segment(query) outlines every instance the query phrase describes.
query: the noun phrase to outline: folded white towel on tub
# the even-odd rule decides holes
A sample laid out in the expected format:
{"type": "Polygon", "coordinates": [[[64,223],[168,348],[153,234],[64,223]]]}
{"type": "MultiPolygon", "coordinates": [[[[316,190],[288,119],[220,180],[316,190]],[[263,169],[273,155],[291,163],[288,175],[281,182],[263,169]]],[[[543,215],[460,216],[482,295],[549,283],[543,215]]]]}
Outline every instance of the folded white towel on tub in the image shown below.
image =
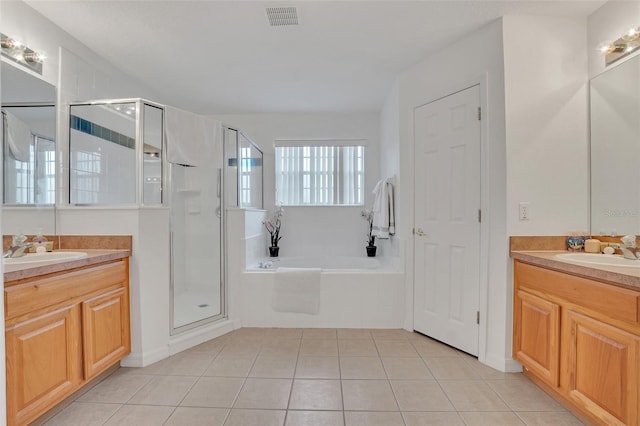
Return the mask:
{"type": "Polygon", "coordinates": [[[272,300],[272,308],[278,312],[286,312],[312,314],[318,314],[320,306],[321,268],[278,268],[275,274],[274,290],[272,300]]]}

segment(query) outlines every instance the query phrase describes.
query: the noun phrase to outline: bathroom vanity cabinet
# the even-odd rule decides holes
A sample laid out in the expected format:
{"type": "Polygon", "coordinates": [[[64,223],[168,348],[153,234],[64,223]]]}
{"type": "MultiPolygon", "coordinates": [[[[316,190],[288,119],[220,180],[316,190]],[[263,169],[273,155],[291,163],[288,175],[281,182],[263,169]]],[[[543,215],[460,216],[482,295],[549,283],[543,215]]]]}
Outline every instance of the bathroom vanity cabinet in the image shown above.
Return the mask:
{"type": "Polygon", "coordinates": [[[515,260],[514,267],[514,310],[513,357],[523,364],[525,374],[575,410],[591,423],[611,425],[639,425],[640,361],[640,288],[624,287],[611,282],[596,280],[515,260]]]}
{"type": "Polygon", "coordinates": [[[130,352],[129,273],[128,256],[123,258],[90,264],[52,273],[6,282],[4,290],[5,303],[7,398],[7,424],[12,425],[26,425],[63,400],[90,380],[113,365],[130,352]]]}

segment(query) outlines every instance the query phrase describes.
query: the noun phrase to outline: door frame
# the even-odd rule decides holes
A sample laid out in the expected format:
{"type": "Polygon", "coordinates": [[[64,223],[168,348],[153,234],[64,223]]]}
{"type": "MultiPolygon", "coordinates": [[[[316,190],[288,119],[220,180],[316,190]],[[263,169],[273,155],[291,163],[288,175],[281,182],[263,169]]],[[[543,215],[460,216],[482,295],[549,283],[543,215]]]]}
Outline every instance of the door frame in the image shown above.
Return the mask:
{"type": "MultiPolygon", "coordinates": [[[[415,109],[453,94],[479,85],[481,114],[480,131],[480,176],[481,180],[480,191],[480,208],[482,212],[482,220],[480,224],[480,248],[479,259],[480,265],[478,309],[480,313],[480,322],[478,330],[478,360],[486,364],[487,340],[488,293],[489,257],[489,246],[490,218],[496,213],[491,210],[491,205],[489,185],[489,169],[488,118],[490,112],[488,108],[488,73],[483,73],[480,77],[454,85],[448,87],[427,98],[419,104],[412,106],[409,115],[412,158],[415,158],[416,149],[415,130],[415,109]]],[[[411,239],[407,248],[411,255],[407,258],[407,266],[411,274],[410,283],[410,315],[406,320],[411,329],[414,330],[415,278],[415,235],[411,234],[411,239]]],[[[412,159],[411,164],[412,178],[410,183],[411,187],[411,200],[410,213],[412,228],[415,228],[415,164],[412,159]]],[[[508,302],[505,294],[505,303],[508,302]]]]}

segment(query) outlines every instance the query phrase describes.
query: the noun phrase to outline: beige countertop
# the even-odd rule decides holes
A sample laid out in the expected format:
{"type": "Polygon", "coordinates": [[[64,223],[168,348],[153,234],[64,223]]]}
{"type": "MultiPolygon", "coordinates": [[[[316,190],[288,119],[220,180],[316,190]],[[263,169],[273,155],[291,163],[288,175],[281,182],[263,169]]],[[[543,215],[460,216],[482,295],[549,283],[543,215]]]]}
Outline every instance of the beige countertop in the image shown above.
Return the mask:
{"type": "Polygon", "coordinates": [[[131,252],[126,249],[80,249],[70,250],[55,250],[58,251],[79,251],[87,253],[87,257],[64,261],[57,261],[43,262],[27,264],[3,265],[4,269],[4,280],[5,284],[8,282],[53,273],[75,268],[87,266],[103,262],[125,258],[130,256],[131,252]]]}
{"type": "Polygon", "coordinates": [[[630,268],[622,266],[595,265],[585,264],[557,258],[556,255],[562,253],[569,253],[565,250],[561,251],[555,250],[541,250],[539,251],[512,251],[511,256],[517,260],[546,268],[601,281],[605,281],[611,284],[640,290],[640,268],[630,268]]]}

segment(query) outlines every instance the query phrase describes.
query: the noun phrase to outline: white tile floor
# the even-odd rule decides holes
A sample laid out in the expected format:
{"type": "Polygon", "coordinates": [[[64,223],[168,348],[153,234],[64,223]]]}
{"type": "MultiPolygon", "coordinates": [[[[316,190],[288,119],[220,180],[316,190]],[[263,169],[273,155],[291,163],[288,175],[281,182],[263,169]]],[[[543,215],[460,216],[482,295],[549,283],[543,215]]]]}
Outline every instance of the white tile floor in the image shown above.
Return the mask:
{"type": "Polygon", "coordinates": [[[400,330],[324,329],[268,329],[244,328],[205,343],[145,368],[121,368],[78,399],[45,424],[50,425],[78,426],[101,425],[137,426],[152,425],[241,425],[245,426],[294,425],[330,426],[459,425],[582,425],[580,421],[545,393],[520,374],[505,374],[482,365],[474,358],[421,335],[400,330]]]}

